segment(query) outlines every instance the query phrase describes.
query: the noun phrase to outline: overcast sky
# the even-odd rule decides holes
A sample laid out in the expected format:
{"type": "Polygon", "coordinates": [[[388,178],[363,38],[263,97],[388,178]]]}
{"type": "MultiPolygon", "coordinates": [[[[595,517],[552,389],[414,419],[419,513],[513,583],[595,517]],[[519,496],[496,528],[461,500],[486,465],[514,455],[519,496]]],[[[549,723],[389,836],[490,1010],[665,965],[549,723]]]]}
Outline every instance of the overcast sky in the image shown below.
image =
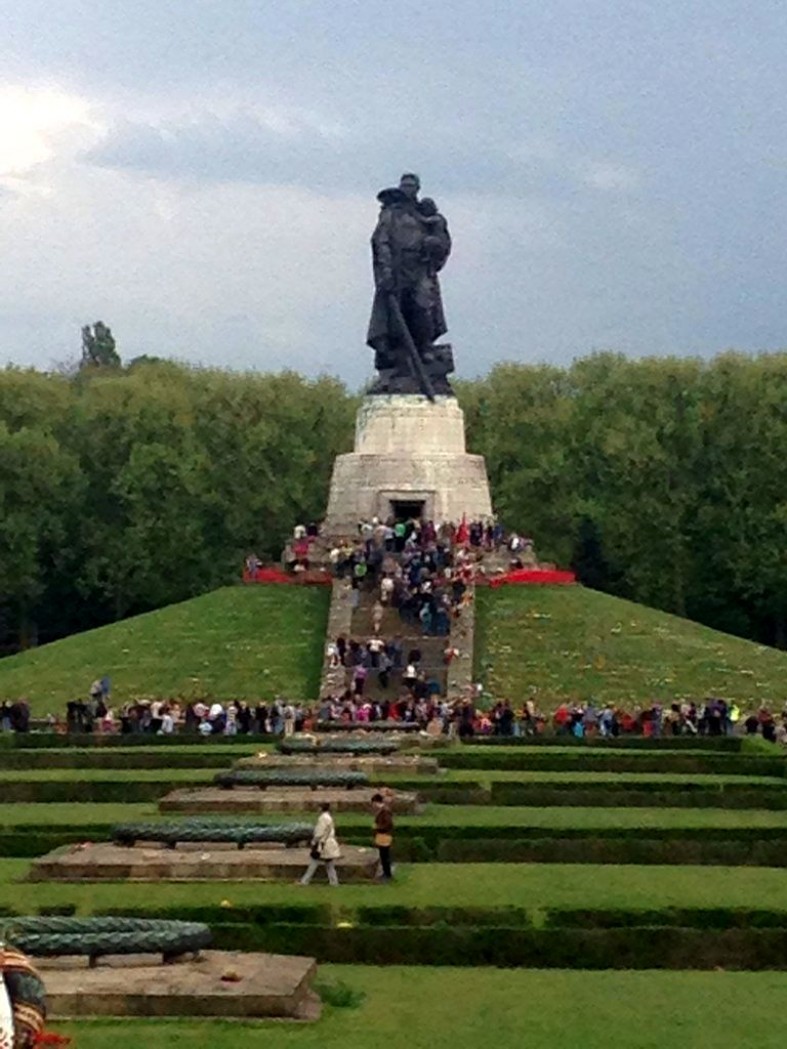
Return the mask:
{"type": "Polygon", "coordinates": [[[288,365],[311,375],[329,371],[357,387],[372,371],[364,340],[372,289],[368,240],[377,215],[376,191],[414,169],[449,220],[455,250],[442,275],[447,316],[460,374],[479,374],[501,359],[565,363],[594,349],[708,355],[728,347],[755,350],[787,347],[787,61],[787,5],[781,0],[471,0],[398,0],[12,0],[4,6],[0,78],[0,361],[46,365],[78,354],[81,325],[101,318],[112,326],[124,359],[146,353],[235,368],[273,369],[288,365]]]}

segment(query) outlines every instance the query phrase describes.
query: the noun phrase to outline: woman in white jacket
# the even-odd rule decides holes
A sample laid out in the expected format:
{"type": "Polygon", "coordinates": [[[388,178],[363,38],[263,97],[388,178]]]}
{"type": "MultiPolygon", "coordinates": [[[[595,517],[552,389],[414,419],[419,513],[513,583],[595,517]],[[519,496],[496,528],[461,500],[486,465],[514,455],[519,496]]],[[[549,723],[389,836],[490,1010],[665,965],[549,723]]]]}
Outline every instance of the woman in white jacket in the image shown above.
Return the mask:
{"type": "Polygon", "coordinates": [[[320,863],[325,863],[329,884],[336,887],[339,883],[334,861],[341,855],[335,833],[334,823],[330,810],[330,804],[326,802],[321,804],[321,812],[316,822],[312,837],[310,854],[311,858],[309,865],[300,881],[301,885],[309,885],[320,863]]]}

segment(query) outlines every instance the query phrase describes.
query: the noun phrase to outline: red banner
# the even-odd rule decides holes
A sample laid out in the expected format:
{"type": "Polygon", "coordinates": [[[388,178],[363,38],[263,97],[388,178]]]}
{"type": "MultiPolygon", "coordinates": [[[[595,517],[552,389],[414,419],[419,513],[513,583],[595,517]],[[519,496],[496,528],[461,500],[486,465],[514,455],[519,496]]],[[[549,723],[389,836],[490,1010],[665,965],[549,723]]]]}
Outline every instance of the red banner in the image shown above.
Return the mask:
{"type": "Polygon", "coordinates": [[[498,587],[502,585],[568,585],[576,583],[576,575],[571,571],[552,569],[516,569],[497,577],[493,577],[488,581],[492,587],[498,587]]]}
{"type": "Polygon", "coordinates": [[[331,575],[327,572],[313,569],[290,574],[279,568],[271,567],[261,567],[251,572],[246,568],[243,573],[243,582],[249,584],[270,584],[331,585],[332,581],[331,575]]]}

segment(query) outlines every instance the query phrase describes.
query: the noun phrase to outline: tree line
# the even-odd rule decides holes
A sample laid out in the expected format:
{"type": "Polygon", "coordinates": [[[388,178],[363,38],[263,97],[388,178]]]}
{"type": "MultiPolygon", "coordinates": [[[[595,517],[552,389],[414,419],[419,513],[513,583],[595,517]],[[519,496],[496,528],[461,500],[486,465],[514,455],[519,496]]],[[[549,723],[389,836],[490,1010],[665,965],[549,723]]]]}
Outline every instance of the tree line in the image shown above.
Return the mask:
{"type": "MultiPolygon", "coordinates": [[[[276,558],[294,523],[318,520],[324,511],[334,455],[350,450],[358,398],[333,378],[308,380],[296,374],[239,374],[145,359],[127,366],[84,368],[73,374],[49,374],[10,367],[0,373],[0,646],[9,651],[167,604],[236,580],[245,553],[276,558]]],[[[787,463],[787,353],[751,357],[726,353],[709,361],[671,358],[632,359],[599,353],[564,367],[503,364],[482,378],[456,386],[466,416],[469,448],[486,456],[495,507],[504,523],[533,535],[541,557],[574,566],[585,584],[769,643],[787,644],[787,463]]]]}

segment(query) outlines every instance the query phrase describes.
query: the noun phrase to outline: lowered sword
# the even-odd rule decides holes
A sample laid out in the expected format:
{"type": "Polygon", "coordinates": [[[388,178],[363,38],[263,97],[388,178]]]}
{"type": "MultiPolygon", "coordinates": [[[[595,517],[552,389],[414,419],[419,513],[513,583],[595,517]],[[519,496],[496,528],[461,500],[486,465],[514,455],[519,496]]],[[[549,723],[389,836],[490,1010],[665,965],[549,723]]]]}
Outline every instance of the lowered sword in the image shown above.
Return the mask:
{"type": "Polygon", "coordinates": [[[403,315],[396,295],[391,292],[388,296],[389,309],[394,319],[409,355],[411,365],[420,384],[422,391],[431,402],[435,402],[435,392],[430,379],[427,373],[408,326],[403,315]]]}

